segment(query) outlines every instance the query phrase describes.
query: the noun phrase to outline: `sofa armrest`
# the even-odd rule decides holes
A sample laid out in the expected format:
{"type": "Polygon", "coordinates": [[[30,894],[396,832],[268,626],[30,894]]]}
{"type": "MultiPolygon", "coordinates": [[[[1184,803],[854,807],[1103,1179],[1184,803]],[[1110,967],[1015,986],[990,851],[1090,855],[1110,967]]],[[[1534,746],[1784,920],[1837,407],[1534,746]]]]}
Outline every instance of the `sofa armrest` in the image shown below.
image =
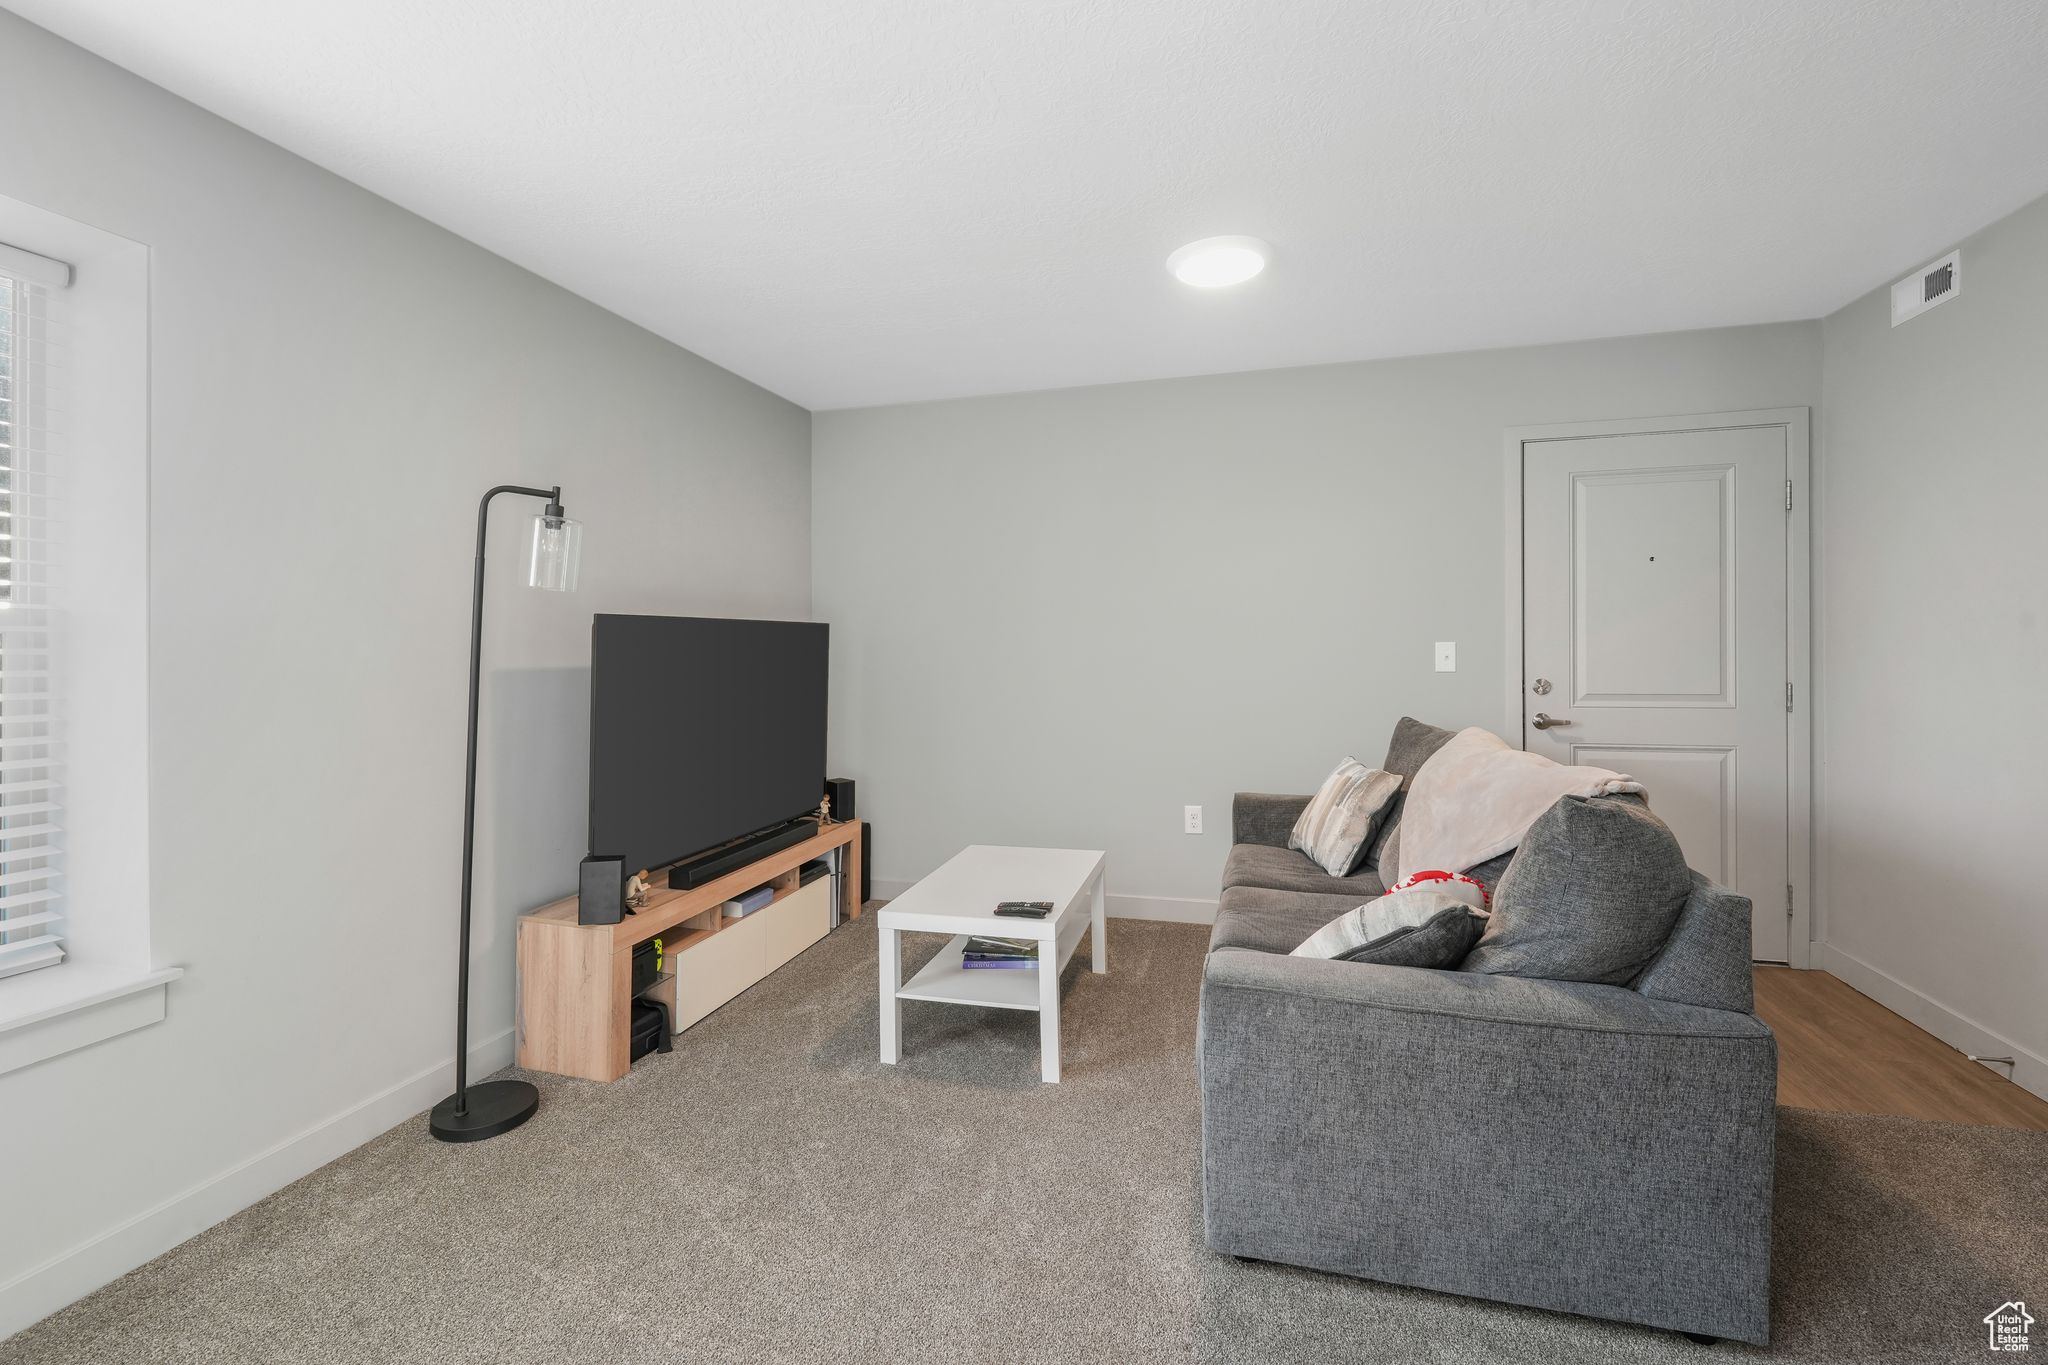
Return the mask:
{"type": "Polygon", "coordinates": [[[1649,998],[1748,1013],[1754,1010],[1752,950],[1752,907],[1750,899],[1715,884],[1696,871],[1692,874],[1693,888],[1664,947],[1633,984],[1636,991],[1649,998]]]}
{"type": "Polygon", "coordinates": [[[1444,1291],[1750,1341],[1767,1341],[1771,1209],[1774,1173],[1776,1043],[1768,1027],[1751,1015],[1645,998],[1628,988],[1367,965],[1222,948],[1206,959],[1198,1041],[1203,1110],[1203,1197],[1208,1245],[1223,1252],[1444,1291]]]}
{"type": "Polygon", "coordinates": [[[1234,794],[1232,809],[1232,830],[1233,844],[1259,844],[1285,848],[1297,820],[1313,798],[1309,795],[1287,795],[1242,792],[1234,794]]]}

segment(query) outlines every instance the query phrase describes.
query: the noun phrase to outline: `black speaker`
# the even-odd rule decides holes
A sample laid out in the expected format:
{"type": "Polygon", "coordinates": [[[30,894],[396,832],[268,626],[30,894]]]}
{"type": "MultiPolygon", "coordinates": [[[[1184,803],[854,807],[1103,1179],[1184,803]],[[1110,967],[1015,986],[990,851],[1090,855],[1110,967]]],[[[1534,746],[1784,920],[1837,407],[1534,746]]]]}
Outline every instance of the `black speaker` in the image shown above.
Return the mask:
{"type": "Polygon", "coordinates": [[[626,878],[622,858],[593,855],[582,859],[579,869],[579,892],[578,923],[587,925],[614,924],[621,922],[625,912],[626,878]]]}
{"type": "Polygon", "coordinates": [[[824,795],[831,800],[830,813],[833,820],[848,821],[856,818],[855,797],[855,781],[847,778],[826,778],[824,795]]]}
{"type": "Polygon", "coordinates": [[[871,899],[872,835],[872,822],[863,824],[861,831],[861,857],[860,902],[864,907],[871,899]]]}

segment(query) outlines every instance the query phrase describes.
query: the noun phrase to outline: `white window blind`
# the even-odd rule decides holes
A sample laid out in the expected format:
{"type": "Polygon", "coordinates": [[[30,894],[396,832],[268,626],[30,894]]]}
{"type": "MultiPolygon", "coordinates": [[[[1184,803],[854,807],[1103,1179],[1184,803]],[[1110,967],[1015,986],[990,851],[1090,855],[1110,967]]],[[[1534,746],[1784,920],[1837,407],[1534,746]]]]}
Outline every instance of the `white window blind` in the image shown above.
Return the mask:
{"type": "Polygon", "coordinates": [[[61,458],[63,345],[56,279],[25,264],[40,259],[12,252],[0,256],[0,978],[58,964],[64,960],[62,865],[62,718],[57,687],[58,627],[50,601],[51,563],[62,499],[56,462],[61,458]]]}

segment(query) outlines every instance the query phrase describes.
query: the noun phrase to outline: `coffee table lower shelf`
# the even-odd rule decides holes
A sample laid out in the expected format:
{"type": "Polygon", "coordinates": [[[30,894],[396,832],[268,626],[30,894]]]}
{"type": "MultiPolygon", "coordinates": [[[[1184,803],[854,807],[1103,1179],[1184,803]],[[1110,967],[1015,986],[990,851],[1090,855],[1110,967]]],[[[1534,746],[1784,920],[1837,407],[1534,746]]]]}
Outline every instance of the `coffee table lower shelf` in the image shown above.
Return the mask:
{"type": "Polygon", "coordinates": [[[956,934],[910,981],[896,991],[897,998],[1035,1011],[1040,1008],[1039,974],[1044,964],[1028,969],[967,969],[963,964],[963,952],[969,936],[956,934]]]}

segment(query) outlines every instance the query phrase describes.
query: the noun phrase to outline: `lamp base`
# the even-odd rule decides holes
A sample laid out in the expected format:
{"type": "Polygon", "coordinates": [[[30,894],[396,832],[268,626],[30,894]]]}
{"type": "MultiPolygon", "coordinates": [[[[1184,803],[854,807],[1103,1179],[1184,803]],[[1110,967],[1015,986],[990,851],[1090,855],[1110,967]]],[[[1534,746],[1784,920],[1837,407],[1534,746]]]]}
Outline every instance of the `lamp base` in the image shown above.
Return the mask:
{"type": "Polygon", "coordinates": [[[503,1080],[485,1082],[468,1087],[465,1105],[457,1112],[461,1097],[452,1095],[435,1106],[430,1115],[430,1134],[442,1142],[470,1142],[488,1139],[518,1127],[536,1112],[539,1100],[538,1088],[524,1081],[503,1080]]]}

